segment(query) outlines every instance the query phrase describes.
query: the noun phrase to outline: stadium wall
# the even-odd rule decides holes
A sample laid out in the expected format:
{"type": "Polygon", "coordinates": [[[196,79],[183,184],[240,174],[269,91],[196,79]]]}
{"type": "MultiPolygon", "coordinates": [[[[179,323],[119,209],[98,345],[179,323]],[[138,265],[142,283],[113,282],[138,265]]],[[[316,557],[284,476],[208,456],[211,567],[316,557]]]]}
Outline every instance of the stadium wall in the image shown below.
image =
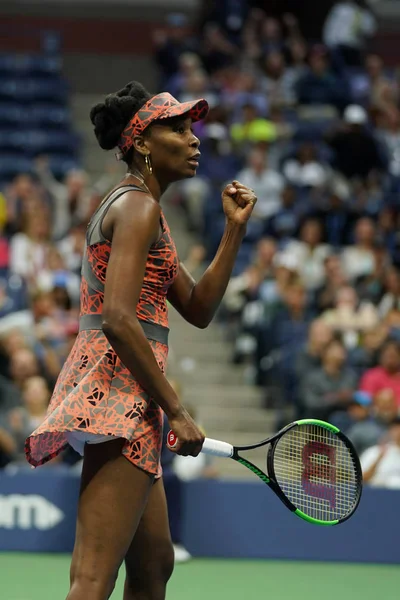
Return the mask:
{"type": "MultiPolygon", "coordinates": [[[[305,523],[290,513],[266,487],[258,483],[201,480],[185,484],[184,544],[194,556],[271,559],[297,559],[302,560],[400,564],[400,524],[397,514],[397,507],[400,502],[400,492],[365,488],[359,509],[349,521],[337,527],[318,527],[305,523]]],[[[44,469],[12,475],[0,473],[0,551],[69,552],[73,548],[76,508],[79,486],[79,477],[67,470],[44,469]]]]}

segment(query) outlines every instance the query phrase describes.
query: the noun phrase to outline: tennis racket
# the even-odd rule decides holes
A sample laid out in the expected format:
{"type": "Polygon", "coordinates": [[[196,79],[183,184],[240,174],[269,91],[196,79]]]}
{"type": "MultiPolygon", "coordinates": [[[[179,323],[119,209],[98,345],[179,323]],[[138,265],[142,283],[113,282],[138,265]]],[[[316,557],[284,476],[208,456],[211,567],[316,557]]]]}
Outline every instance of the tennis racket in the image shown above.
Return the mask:
{"type": "MultiPolygon", "coordinates": [[[[237,447],[225,442],[206,438],[201,452],[214,456],[230,458],[245,466],[269,486],[287,507],[299,517],[311,523],[319,525],[336,525],[347,520],[357,509],[362,494],[362,472],[358,456],[351,442],[337,427],[323,421],[311,419],[303,419],[291,423],[271,437],[255,444],[237,447]],[[239,453],[268,445],[267,458],[267,471],[263,471],[239,453]]],[[[170,449],[176,448],[179,442],[173,431],[169,431],[166,443],[170,449]]]]}

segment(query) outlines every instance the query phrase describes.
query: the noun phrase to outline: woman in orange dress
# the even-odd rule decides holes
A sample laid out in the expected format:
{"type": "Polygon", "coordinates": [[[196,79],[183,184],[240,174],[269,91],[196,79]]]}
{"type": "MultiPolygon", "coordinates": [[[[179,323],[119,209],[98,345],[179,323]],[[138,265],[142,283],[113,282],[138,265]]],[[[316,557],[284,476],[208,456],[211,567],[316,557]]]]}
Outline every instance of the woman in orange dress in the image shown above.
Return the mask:
{"type": "Polygon", "coordinates": [[[99,144],[104,149],[118,148],[117,157],[125,161],[128,169],[123,181],[104,199],[88,225],[82,270],[80,331],[75,344],[59,376],[45,420],[26,441],[26,457],[33,466],[41,465],[53,458],[69,444],[84,455],[75,544],[71,567],[71,585],[67,600],[105,600],[112,594],[120,565],[125,561],[126,573],[124,600],[164,600],[167,582],[173,570],[173,554],[160,466],[160,452],[162,440],[162,410],[166,413],[170,424],[180,441],[177,452],[195,457],[200,451],[205,437],[182,406],[164,374],[168,348],[167,298],[188,322],[202,329],[209,324],[224,294],[245,229],[256,199],[253,192],[236,181],[228,185],[221,195],[227,223],[220,247],[211,265],[197,284],[179,262],[175,246],[160,205],[161,195],[172,182],[195,176],[199,157],[199,140],[192,132],[192,122],[204,118],[209,110],[204,99],[181,104],[167,92],[152,97],[137,81],[131,83],[92,108],[91,118],[99,144]]]}

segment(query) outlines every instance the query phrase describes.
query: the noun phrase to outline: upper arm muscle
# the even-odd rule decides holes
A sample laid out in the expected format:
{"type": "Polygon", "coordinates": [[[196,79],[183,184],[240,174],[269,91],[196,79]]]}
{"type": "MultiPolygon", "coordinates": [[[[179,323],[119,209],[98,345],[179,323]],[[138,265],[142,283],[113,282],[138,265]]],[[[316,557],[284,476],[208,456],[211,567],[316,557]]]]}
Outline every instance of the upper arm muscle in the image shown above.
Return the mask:
{"type": "Polygon", "coordinates": [[[136,315],[136,307],[140,296],[149,248],[157,239],[159,230],[160,214],[160,206],[153,200],[141,193],[139,200],[136,192],[125,194],[120,202],[114,204],[110,210],[110,217],[112,224],[112,247],[107,269],[103,309],[103,316],[105,320],[112,315],[136,315]]]}

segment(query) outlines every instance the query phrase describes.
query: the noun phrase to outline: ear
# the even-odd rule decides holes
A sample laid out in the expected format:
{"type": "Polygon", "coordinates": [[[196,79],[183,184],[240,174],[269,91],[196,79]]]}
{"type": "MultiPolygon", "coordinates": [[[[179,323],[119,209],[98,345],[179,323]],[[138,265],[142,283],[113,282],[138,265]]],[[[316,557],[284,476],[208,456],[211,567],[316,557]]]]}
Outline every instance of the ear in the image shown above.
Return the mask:
{"type": "Polygon", "coordinates": [[[136,151],[143,156],[147,155],[149,152],[148,145],[146,139],[142,135],[140,136],[135,136],[133,141],[133,145],[136,151]]]}

